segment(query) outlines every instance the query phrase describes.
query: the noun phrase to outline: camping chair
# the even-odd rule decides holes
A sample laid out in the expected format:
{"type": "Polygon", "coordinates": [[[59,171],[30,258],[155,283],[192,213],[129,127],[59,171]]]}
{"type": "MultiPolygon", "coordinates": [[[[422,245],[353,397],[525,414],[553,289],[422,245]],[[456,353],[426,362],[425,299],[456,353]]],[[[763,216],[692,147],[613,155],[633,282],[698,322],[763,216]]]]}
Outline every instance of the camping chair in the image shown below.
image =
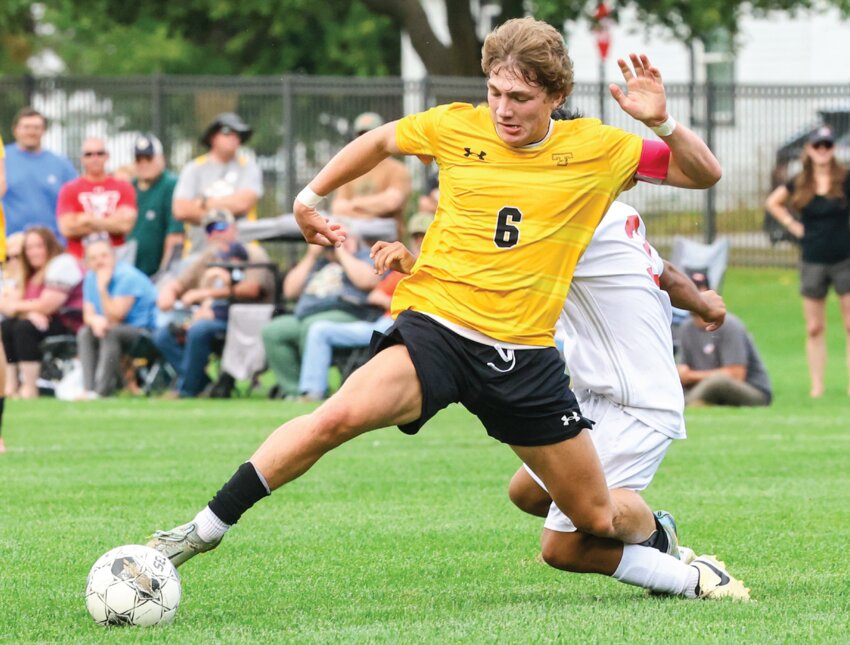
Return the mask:
{"type": "MultiPolygon", "coordinates": [[[[695,271],[703,272],[708,278],[710,287],[716,292],[721,293],[727,265],[730,243],[729,238],[719,238],[710,244],[696,242],[681,236],[676,236],[673,241],[669,261],[687,275],[695,271]]],[[[672,327],[674,349],[674,353],[678,353],[679,341],[679,330],[683,322],[687,320],[690,315],[688,311],[674,307],[672,327]]]]}

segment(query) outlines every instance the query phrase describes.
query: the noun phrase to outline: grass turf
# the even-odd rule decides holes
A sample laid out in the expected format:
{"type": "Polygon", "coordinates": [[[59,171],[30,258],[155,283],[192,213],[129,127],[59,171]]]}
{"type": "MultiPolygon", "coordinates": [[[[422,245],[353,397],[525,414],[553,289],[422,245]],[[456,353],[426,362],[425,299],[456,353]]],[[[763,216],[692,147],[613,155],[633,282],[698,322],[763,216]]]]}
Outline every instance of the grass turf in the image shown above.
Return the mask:
{"type": "Polygon", "coordinates": [[[309,410],[310,406],[260,400],[202,401],[114,400],[75,405],[49,400],[8,403],[4,435],[10,450],[0,460],[0,641],[7,642],[614,642],[728,643],[847,642],[850,521],[850,426],[842,334],[834,300],[830,301],[828,394],[821,400],[809,401],[796,278],[790,271],[735,271],[727,275],[726,301],[753,331],[774,381],[777,402],[769,409],[699,409],[688,412],[689,441],[675,443],[646,497],[653,507],[671,509],[679,520],[683,541],[700,552],[717,553],[752,589],[758,604],[695,602],[655,597],[602,577],[564,574],[536,562],[540,521],[516,511],[506,499],[506,483],[519,462],[508,449],[487,438],[477,421],[457,406],[442,412],[416,439],[385,429],[355,440],[322,459],[310,472],[249,512],[216,553],[203,556],[182,567],[184,597],[173,625],[151,629],[99,628],[87,616],[82,597],[87,570],[98,556],[115,545],[143,541],[153,528],[165,528],[188,519],[278,423],[309,410]]]}

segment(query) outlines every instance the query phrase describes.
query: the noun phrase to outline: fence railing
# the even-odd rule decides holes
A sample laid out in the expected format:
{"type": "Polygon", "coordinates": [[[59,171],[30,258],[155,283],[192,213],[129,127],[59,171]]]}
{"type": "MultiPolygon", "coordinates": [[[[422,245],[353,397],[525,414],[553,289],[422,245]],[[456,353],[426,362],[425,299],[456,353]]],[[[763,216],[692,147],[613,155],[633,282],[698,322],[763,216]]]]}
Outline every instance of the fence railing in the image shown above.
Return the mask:
{"type": "MultiPolygon", "coordinates": [[[[352,120],[363,111],[376,111],[388,120],[441,103],[452,101],[478,102],[485,99],[484,79],[429,77],[416,82],[392,78],[309,77],[292,75],[270,77],[154,76],[141,77],[63,77],[39,80],[27,77],[0,79],[0,133],[10,142],[12,116],[21,106],[31,105],[46,114],[51,121],[44,145],[77,161],[77,152],[85,136],[105,136],[115,167],[131,162],[133,137],[141,131],[153,131],[163,140],[171,168],[178,170],[202,149],[197,136],[219,111],[237,111],[255,130],[249,145],[263,171],[265,195],[260,205],[261,217],[288,211],[295,193],[349,140],[352,120]]],[[[782,86],[675,84],[667,86],[670,113],[703,136],[724,164],[724,177],[715,188],[703,192],[640,185],[621,197],[642,211],[653,239],[663,252],[676,234],[707,242],[721,235],[732,239],[732,263],[787,266],[797,261],[796,247],[785,241],[773,245],[764,229],[764,199],[775,183],[796,172],[802,138],[819,122],[831,123],[838,137],[837,154],[842,161],[850,162],[850,85],[782,86]]],[[[653,134],[622,112],[604,88],[595,84],[578,84],[568,104],[587,116],[596,118],[604,105],[606,123],[649,137],[653,134]]],[[[425,170],[417,160],[409,162],[418,186],[424,186],[425,170]]]]}

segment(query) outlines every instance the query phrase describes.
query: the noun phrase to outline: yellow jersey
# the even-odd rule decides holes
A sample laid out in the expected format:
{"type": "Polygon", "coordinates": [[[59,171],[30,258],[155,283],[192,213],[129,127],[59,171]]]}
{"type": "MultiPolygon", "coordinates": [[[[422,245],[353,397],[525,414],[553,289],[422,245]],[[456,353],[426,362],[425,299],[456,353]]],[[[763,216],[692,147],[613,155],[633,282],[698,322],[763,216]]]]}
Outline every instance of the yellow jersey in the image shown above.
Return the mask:
{"type": "Polygon", "coordinates": [[[486,106],[474,107],[469,104],[449,104],[402,118],[396,128],[396,142],[402,153],[432,156],[439,166],[440,196],[437,212],[412,273],[397,286],[391,307],[394,316],[407,309],[429,313],[506,343],[540,346],[554,346],[554,328],[566,298],[574,269],[606,210],[619,193],[633,186],[644,140],[638,136],[600,123],[598,119],[552,120],[548,136],[541,143],[517,149],[499,139],[486,106]]]}

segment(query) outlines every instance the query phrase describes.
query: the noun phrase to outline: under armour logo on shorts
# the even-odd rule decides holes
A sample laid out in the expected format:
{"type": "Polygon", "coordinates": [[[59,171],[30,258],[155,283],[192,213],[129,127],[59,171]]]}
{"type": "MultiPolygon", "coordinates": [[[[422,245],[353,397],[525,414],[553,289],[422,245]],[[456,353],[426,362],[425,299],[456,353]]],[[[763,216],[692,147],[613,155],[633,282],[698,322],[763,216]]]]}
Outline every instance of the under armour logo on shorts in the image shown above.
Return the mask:
{"type": "Polygon", "coordinates": [[[568,426],[572,422],[578,422],[581,418],[579,414],[575,411],[572,411],[570,416],[564,415],[560,418],[563,422],[564,426],[568,426]]]}

